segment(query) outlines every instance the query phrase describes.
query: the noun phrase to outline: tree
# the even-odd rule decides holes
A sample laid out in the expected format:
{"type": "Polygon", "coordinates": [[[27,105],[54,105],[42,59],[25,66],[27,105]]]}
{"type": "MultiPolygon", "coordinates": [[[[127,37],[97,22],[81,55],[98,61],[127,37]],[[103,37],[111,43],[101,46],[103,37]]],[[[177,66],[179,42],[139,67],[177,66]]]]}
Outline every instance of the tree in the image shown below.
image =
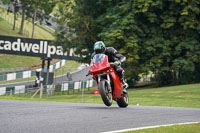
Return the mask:
{"type": "Polygon", "coordinates": [[[200,14],[199,5],[200,7],[200,2],[196,0],[189,1],[185,0],[181,1],[182,0],[161,1],[161,0],[154,1],[148,0],[150,1],[144,1],[139,3],[135,3],[135,18],[146,37],[141,38],[141,52],[140,56],[143,61],[145,65],[156,69],[159,73],[161,78],[159,83],[163,84],[176,83],[174,84],[181,83],[196,82],[200,81],[197,75],[199,75],[199,63],[197,63],[199,58],[199,45],[200,41],[199,36],[199,22],[198,18],[200,14]]]}
{"type": "Polygon", "coordinates": [[[76,47],[78,52],[82,54],[86,54],[88,61],[93,50],[93,43],[97,40],[103,40],[107,46],[112,46],[114,47],[127,57],[126,69],[128,72],[127,76],[137,78],[140,73],[147,73],[151,71],[159,73],[159,85],[174,84],[181,84],[195,82],[200,82],[200,38],[199,40],[200,32],[200,20],[198,19],[200,16],[200,0],[169,0],[165,1],[161,0],[95,0],[97,1],[89,0],[71,0],[60,4],[60,13],[58,16],[60,26],[57,33],[57,38],[63,45],[66,49],[70,47],[76,47]],[[87,49],[87,51],[80,51],[83,49],[87,49]]]}
{"type": "Polygon", "coordinates": [[[16,22],[17,17],[16,16],[19,9],[18,1],[16,0],[13,1],[14,13],[14,17],[13,30],[15,30],[16,22]]]}
{"type": "Polygon", "coordinates": [[[7,14],[9,13],[10,9],[10,4],[14,1],[12,0],[2,0],[2,3],[8,5],[7,14]]]}
{"type": "Polygon", "coordinates": [[[31,36],[33,39],[35,27],[35,23],[37,20],[42,21],[45,19],[47,19],[52,11],[56,3],[56,0],[41,0],[43,1],[39,0],[21,0],[22,19],[21,21],[20,32],[18,33],[23,34],[24,23],[25,17],[26,15],[26,18],[32,18],[32,23],[33,25],[32,30],[32,34],[31,36]]]}
{"type": "MultiPolygon", "coordinates": [[[[104,40],[107,46],[113,46],[128,57],[128,61],[131,65],[127,65],[127,68],[132,67],[137,64],[138,64],[137,59],[139,58],[137,54],[138,48],[137,41],[137,36],[131,28],[133,28],[136,30],[140,30],[135,26],[135,22],[132,18],[134,13],[129,12],[132,7],[130,6],[131,2],[120,2],[120,0],[114,0],[116,1],[110,0],[109,1],[103,0],[96,1],[90,0],[85,0],[84,2],[80,0],[73,0],[63,3],[62,4],[63,8],[60,7],[60,14],[58,18],[60,18],[58,22],[62,23],[60,25],[60,29],[58,29],[57,38],[62,44],[63,42],[64,47],[76,47],[78,53],[81,53],[87,55],[86,61],[90,62],[89,61],[90,55],[93,50],[93,45],[95,41],[100,40],[104,40]],[[87,51],[80,51],[83,49],[87,49],[87,51]],[[127,53],[128,50],[131,53],[127,53]],[[122,14],[124,17],[122,18],[122,14]]],[[[142,71],[138,71],[136,66],[135,69],[131,72],[133,76],[133,72],[138,73],[142,71]]]]}
{"type": "Polygon", "coordinates": [[[49,18],[49,16],[52,11],[54,7],[56,2],[54,1],[56,0],[42,0],[44,1],[38,0],[31,0],[27,9],[27,14],[26,12],[27,17],[31,17],[32,19],[32,25],[33,23],[32,32],[32,37],[31,35],[32,39],[34,35],[35,23],[37,20],[42,21],[45,19],[49,18]]]}
{"type": "MultiPolygon", "coordinates": [[[[60,0],[58,6],[59,14],[56,14],[57,19],[57,23],[59,23],[59,26],[56,33],[57,38],[56,39],[57,42],[63,44],[63,46],[64,50],[68,50],[70,48],[76,48],[76,53],[78,53],[82,55],[90,55],[90,51],[94,48],[92,48],[93,42],[97,40],[96,37],[95,29],[95,24],[92,23],[94,22],[91,15],[93,11],[91,7],[93,5],[95,9],[95,4],[96,2],[92,0],[81,1],[75,0],[64,1],[60,0]],[[89,9],[88,11],[89,5],[91,9],[89,9]],[[84,49],[85,51],[82,50],[84,49]]],[[[87,61],[89,60],[89,56],[87,56],[87,61]]]]}
{"type": "Polygon", "coordinates": [[[19,34],[23,34],[24,25],[25,15],[26,7],[29,1],[30,0],[21,0],[21,5],[22,15],[20,29],[19,34]]]}
{"type": "MultiPolygon", "coordinates": [[[[13,3],[14,15],[13,26],[13,30],[15,30],[16,22],[16,15],[18,11],[19,7],[18,4],[18,0],[3,0],[3,2],[2,0],[3,4],[11,5],[9,4],[13,3]]],[[[8,7],[8,12],[10,9],[9,10],[10,6],[8,6],[8,7]]]]}

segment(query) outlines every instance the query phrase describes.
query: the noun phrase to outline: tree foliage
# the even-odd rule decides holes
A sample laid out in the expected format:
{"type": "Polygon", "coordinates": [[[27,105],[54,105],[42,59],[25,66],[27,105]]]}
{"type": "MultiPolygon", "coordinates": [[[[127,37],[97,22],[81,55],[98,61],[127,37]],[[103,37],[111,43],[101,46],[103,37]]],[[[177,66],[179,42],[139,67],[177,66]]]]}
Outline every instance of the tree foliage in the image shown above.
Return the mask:
{"type": "Polygon", "coordinates": [[[126,71],[128,71],[127,76],[136,78],[139,73],[147,73],[151,71],[159,73],[159,82],[161,85],[174,83],[176,84],[183,83],[200,82],[200,10],[200,0],[95,0],[74,0],[64,1],[60,0],[58,19],[60,26],[57,33],[57,39],[63,44],[65,48],[76,47],[78,53],[86,54],[89,59],[93,49],[93,43],[98,40],[103,40],[107,46],[115,47],[118,51],[127,57],[126,71]],[[87,49],[83,52],[81,52],[82,49],[87,49]]]}
{"type": "Polygon", "coordinates": [[[42,21],[47,19],[48,20],[50,16],[49,16],[53,9],[56,3],[56,1],[54,0],[31,0],[27,3],[29,3],[27,6],[26,11],[26,15],[28,18],[32,18],[32,25],[33,23],[32,32],[32,39],[34,35],[35,23],[37,21],[43,22],[42,21]]]}

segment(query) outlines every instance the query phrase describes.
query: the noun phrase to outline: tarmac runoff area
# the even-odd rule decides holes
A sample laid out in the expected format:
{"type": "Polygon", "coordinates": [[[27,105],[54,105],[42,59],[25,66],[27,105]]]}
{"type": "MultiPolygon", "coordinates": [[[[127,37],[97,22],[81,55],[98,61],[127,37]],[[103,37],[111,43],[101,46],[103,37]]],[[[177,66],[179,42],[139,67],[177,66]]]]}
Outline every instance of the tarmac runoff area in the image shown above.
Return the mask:
{"type": "Polygon", "coordinates": [[[107,107],[102,104],[88,104],[74,103],[52,102],[27,101],[13,100],[0,100],[0,109],[1,107],[0,116],[0,133],[14,133],[18,132],[23,133],[53,133],[57,132],[62,133],[70,132],[77,133],[89,133],[112,132],[125,131],[137,129],[157,127],[158,126],[163,126],[176,124],[180,123],[184,124],[192,122],[200,122],[200,109],[186,108],[168,107],[146,106],[128,106],[128,108],[120,108],[116,105],[112,105],[111,107],[107,107]]]}

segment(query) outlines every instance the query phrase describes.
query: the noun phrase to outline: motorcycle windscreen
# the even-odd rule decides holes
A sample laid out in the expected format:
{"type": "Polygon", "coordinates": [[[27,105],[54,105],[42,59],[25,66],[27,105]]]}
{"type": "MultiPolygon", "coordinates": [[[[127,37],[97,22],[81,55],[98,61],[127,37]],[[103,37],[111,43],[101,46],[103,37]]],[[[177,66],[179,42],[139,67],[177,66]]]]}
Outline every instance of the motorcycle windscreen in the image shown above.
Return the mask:
{"type": "Polygon", "coordinates": [[[91,73],[99,72],[103,70],[107,69],[111,66],[110,65],[108,61],[108,56],[107,56],[104,54],[96,54],[93,58],[91,63],[90,72],[91,73]]]}

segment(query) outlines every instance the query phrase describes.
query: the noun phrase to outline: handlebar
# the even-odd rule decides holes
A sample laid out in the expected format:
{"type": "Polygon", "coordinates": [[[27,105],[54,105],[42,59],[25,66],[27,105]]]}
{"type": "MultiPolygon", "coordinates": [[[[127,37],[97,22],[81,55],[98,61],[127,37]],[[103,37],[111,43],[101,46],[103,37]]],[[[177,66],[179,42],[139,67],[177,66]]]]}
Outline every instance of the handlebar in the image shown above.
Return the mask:
{"type": "Polygon", "coordinates": [[[114,66],[114,62],[110,62],[110,65],[113,66],[114,66]]]}

